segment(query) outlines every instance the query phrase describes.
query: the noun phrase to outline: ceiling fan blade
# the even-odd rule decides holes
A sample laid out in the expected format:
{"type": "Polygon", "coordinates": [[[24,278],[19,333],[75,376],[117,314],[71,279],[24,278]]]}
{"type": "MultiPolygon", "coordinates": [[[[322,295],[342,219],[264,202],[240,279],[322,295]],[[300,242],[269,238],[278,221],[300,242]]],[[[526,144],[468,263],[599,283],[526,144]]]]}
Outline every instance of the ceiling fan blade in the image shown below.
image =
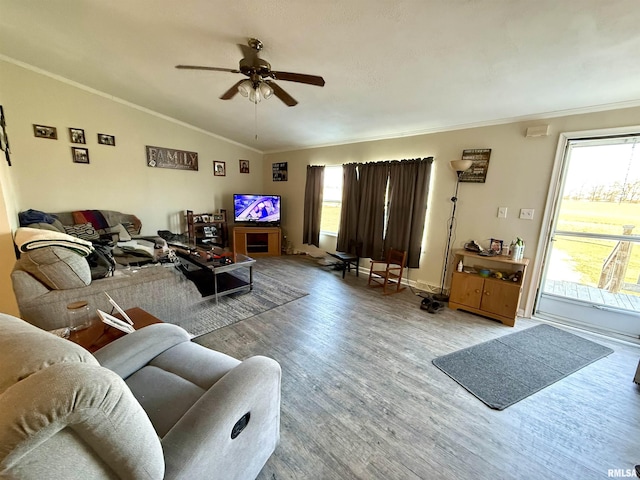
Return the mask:
{"type": "Polygon", "coordinates": [[[273,89],[274,95],[284,102],[287,106],[291,107],[295,106],[298,102],[273,81],[269,81],[268,84],[273,89]]]}
{"type": "Polygon", "coordinates": [[[279,80],[290,81],[307,84],[323,87],[325,85],[325,81],[322,77],[313,75],[302,74],[286,72],[272,71],[271,74],[274,79],[279,80]]]}
{"type": "Polygon", "coordinates": [[[220,99],[227,100],[228,100],[234,97],[238,92],[238,86],[245,80],[241,80],[237,82],[228,90],[220,97],[220,99]]]}
{"type": "Polygon", "coordinates": [[[174,68],[181,69],[204,70],[211,71],[218,71],[234,73],[241,73],[239,70],[235,69],[224,68],[216,67],[200,66],[188,65],[176,65],[176,67],[174,68]]]}

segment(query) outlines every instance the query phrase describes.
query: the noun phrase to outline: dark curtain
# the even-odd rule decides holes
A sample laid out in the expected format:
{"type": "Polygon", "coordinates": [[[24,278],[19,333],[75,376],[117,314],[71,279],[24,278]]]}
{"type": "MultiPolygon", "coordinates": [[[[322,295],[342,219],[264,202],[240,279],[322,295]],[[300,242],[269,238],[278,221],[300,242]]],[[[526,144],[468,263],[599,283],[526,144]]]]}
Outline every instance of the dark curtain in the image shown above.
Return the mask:
{"type": "Polygon", "coordinates": [[[346,252],[356,254],[355,247],[357,244],[357,236],[358,216],[360,201],[357,171],[357,164],[352,163],[343,165],[343,186],[341,212],[339,228],[337,240],[337,251],[346,252]]]}
{"type": "Polygon", "coordinates": [[[321,216],[323,197],[324,166],[307,166],[307,171],[305,192],[304,205],[303,243],[313,245],[319,247],[319,243],[321,216]]]}
{"type": "Polygon", "coordinates": [[[429,185],[433,157],[422,159],[408,160],[389,162],[388,214],[387,227],[384,242],[384,250],[391,248],[408,251],[407,264],[408,268],[419,268],[422,242],[424,232],[429,185]]]}
{"type": "Polygon", "coordinates": [[[389,162],[374,162],[359,165],[359,185],[360,201],[358,217],[357,240],[362,249],[361,256],[367,258],[382,259],[384,255],[384,234],[385,212],[385,202],[389,162]]]}

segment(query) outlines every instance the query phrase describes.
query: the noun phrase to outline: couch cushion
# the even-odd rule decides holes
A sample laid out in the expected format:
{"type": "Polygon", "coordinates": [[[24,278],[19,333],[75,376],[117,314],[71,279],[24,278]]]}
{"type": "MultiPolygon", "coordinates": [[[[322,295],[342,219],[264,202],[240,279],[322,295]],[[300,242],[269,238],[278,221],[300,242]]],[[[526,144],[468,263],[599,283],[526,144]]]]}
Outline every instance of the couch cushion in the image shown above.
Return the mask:
{"type": "Polygon", "coordinates": [[[145,366],[126,379],[126,383],[147,414],[159,437],[162,438],[206,391],[180,376],[153,366],[145,366]]]}
{"type": "Polygon", "coordinates": [[[98,240],[100,237],[96,230],[91,223],[83,223],[69,226],[67,225],[64,226],[65,233],[88,241],[98,240]]]}
{"type": "Polygon", "coordinates": [[[85,287],[91,283],[91,274],[88,262],[84,257],[66,248],[53,246],[35,249],[22,254],[17,267],[31,274],[50,289],[59,290],[85,287]]]}

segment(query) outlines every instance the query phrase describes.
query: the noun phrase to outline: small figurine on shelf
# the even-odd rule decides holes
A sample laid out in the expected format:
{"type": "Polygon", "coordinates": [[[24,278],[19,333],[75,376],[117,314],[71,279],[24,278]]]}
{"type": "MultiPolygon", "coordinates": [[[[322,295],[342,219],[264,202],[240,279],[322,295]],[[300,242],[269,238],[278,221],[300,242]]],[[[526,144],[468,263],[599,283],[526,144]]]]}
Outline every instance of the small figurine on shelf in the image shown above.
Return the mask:
{"type": "Polygon", "coordinates": [[[508,277],[509,279],[510,280],[516,283],[518,283],[521,281],[522,277],[522,271],[518,271],[514,273],[513,273],[508,277]]]}

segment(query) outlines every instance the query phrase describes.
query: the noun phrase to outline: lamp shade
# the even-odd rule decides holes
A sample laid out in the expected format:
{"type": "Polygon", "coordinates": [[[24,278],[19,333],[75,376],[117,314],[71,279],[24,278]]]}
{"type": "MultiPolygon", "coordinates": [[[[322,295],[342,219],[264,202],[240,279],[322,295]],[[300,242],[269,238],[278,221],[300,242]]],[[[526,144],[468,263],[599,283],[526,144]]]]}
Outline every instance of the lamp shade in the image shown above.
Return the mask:
{"type": "Polygon", "coordinates": [[[455,160],[450,162],[451,168],[457,172],[463,172],[470,168],[473,162],[470,160],[455,160]]]}

